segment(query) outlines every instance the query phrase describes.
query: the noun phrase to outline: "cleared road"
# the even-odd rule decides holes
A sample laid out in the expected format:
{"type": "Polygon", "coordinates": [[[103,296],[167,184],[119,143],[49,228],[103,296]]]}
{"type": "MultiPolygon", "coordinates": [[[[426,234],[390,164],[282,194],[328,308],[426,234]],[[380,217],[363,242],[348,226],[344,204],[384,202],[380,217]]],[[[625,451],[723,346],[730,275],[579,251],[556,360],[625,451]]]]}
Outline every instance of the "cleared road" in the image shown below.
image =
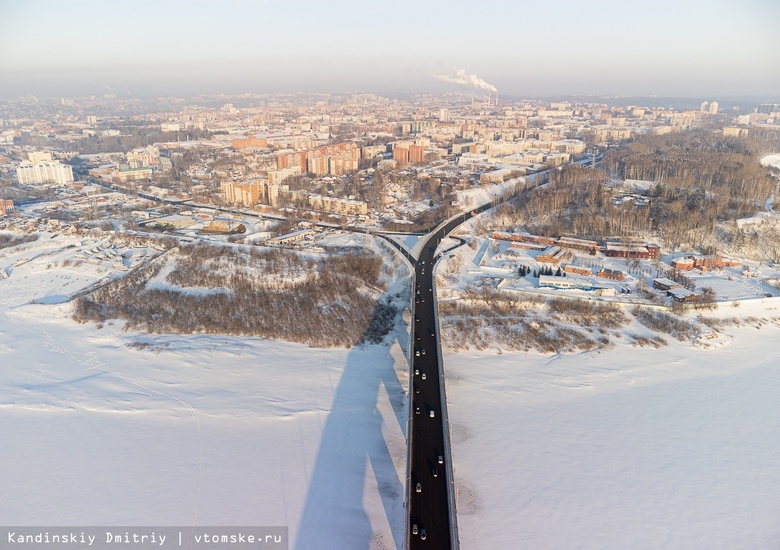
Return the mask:
{"type": "Polygon", "coordinates": [[[429,235],[417,260],[397,243],[389,239],[411,262],[415,270],[414,300],[412,330],[413,349],[409,438],[410,456],[407,507],[409,532],[406,536],[409,550],[426,549],[458,549],[457,535],[450,522],[455,519],[454,498],[451,494],[452,470],[449,461],[450,453],[445,411],[442,363],[439,356],[439,329],[434,309],[433,282],[433,268],[437,259],[436,250],[440,241],[459,225],[473,216],[493,206],[487,204],[456,217],[429,235]]]}

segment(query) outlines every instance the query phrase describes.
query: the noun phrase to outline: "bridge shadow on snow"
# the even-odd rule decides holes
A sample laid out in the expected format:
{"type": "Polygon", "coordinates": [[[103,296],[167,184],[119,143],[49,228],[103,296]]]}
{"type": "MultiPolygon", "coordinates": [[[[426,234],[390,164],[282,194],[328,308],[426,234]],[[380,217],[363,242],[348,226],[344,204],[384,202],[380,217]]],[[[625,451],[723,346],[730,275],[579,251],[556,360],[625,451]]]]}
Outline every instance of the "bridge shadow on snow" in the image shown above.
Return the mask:
{"type": "MultiPolygon", "coordinates": [[[[387,441],[382,433],[383,419],[377,407],[380,400],[387,397],[379,391],[384,387],[403,435],[406,436],[406,396],[394,368],[394,361],[390,354],[391,343],[353,348],[349,354],[324,429],[296,539],[295,550],[348,549],[363,549],[376,548],[375,534],[364,508],[367,471],[374,476],[396,548],[403,548],[403,501],[404,481],[399,479],[387,441]]],[[[408,348],[408,334],[395,327],[395,334],[401,333],[401,338],[397,340],[403,351],[408,348]]],[[[406,456],[405,442],[401,455],[406,456]]]]}

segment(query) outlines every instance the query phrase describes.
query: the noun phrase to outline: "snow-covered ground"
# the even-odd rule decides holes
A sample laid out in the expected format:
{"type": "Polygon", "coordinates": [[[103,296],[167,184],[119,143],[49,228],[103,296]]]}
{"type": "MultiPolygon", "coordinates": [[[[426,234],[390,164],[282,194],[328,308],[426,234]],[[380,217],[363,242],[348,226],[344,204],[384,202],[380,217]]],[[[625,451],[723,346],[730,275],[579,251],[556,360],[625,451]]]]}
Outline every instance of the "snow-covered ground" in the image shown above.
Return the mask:
{"type": "Polygon", "coordinates": [[[771,154],[766,156],[762,158],[760,162],[763,166],[776,168],[776,169],[780,170],[780,153],[771,154]]]}
{"type": "Polygon", "coordinates": [[[71,320],[67,295],[111,275],[110,261],[66,267],[63,262],[96,245],[58,237],[0,251],[0,266],[11,271],[8,279],[0,279],[0,422],[3,439],[0,516],[9,525],[288,525],[293,548],[399,548],[403,539],[403,494],[406,458],[405,438],[408,336],[398,332],[392,345],[326,350],[254,338],[148,335],[122,331],[120,324],[77,324],[71,320]],[[16,259],[34,258],[17,266],[16,259]]]}
{"type": "MultiPolygon", "coordinates": [[[[780,547],[780,467],[780,404],[780,368],[777,361],[779,328],[770,324],[760,328],[732,328],[726,345],[704,351],[678,342],[661,349],[619,347],[606,352],[548,356],[531,353],[486,354],[473,352],[444,353],[462,548],[703,549],[751,549],[780,547]]],[[[778,318],[777,305],[773,310],[751,313],[778,318]]]]}
{"type": "Polygon", "coordinates": [[[470,209],[489,202],[507,193],[514,191],[517,185],[522,183],[525,178],[515,178],[504,182],[482,186],[457,192],[458,200],[464,205],[465,209],[470,209]]]}

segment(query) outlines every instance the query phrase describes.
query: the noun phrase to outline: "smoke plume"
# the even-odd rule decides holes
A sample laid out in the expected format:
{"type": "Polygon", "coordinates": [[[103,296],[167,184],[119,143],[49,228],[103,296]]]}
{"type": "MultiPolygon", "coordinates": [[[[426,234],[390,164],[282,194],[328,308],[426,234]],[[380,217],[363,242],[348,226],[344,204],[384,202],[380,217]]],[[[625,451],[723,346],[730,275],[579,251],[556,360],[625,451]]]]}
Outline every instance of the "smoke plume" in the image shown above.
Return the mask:
{"type": "Polygon", "coordinates": [[[463,69],[456,69],[454,76],[448,75],[434,75],[434,78],[442,81],[470,86],[486,90],[493,92],[497,92],[496,87],[481,79],[475,75],[469,74],[463,69]]]}

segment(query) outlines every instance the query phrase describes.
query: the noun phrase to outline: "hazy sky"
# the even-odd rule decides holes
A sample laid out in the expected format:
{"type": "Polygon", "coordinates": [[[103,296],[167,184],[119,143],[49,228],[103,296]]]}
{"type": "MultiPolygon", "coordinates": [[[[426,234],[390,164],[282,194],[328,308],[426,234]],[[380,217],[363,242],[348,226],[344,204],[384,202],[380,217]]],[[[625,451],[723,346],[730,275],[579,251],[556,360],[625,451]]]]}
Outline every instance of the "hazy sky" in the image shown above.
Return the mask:
{"type": "Polygon", "coordinates": [[[119,95],[142,95],[298,91],[372,91],[376,92],[467,91],[468,87],[436,80],[433,75],[454,74],[458,68],[482,78],[507,95],[577,94],[686,96],[693,97],[757,96],[780,98],[780,0],[536,0],[397,0],[393,1],[347,0],[126,0],[0,0],[0,96],[103,94],[108,86],[119,95]]]}

